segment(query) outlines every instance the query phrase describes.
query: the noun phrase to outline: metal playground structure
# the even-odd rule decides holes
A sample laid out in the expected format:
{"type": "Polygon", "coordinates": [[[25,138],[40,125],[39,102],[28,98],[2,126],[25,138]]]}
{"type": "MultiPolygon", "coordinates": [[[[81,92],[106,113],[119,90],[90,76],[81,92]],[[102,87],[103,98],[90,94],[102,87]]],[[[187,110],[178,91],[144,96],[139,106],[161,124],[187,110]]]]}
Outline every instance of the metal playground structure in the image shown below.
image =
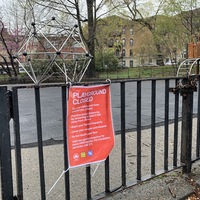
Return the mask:
{"type": "Polygon", "coordinates": [[[65,76],[66,82],[80,82],[82,79],[91,61],[92,57],[87,50],[86,47],[78,30],[77,31],[78,26],[76,25],[72,28],[65,26],[57,21],[55,17],[50,18],[52,19],[42,22],[38,23],[32,22],[25,40],[20,49],[15,56],[13,56],[16,61],[19,65],[27,74],[35,84],[39,84],[55,74],[61,74],[65,76]]]}
{"type": "Polygon", "coordinates": [[[177,70],[177,74],[175,75],[178,77],[187,75],[186,76],[188,77],[195,74],[199,74],[199,70],[200,56],[200,41],[198,38],[198,42],[194,43],[195,42],[191,42],[187,44],[187,59],[186,59],[182,62],[180,64],[177,70]]]}

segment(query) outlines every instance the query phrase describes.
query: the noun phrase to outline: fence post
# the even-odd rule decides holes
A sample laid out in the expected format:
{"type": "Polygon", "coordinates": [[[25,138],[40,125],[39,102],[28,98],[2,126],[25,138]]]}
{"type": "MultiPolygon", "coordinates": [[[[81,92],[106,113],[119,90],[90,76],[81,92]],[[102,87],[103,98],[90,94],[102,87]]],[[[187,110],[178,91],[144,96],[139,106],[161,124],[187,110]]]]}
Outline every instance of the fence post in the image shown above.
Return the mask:
{"type": "Polygon", "coordinates": [[[183,169],[183,173],[190,173],[191,171],[192,164],[191,160],[192,142],[192,131],[193,111],[193,93],[198,90],[197,89],[197,85],[196,80],[194,76],[188,76],[187,78],[183,78],[181,82],[174,88],[170,90],[176,94],[177,92],[181,94],[182,98],[182,118],[181,137],[181,163],[184,163],[183,169]]]}
{"type": "MultiPolygon", "coordinates": [[[[185,90],[181,92],[182,96],[182,120],[181,139],[181,163],[183,163],[185,164],[183,168],[183,173],[187,173],[191,172],[191,168],[192,166],[191,161],[191,157],[192,139],[192,130],[193,112],[193,92],[192,88],[188,87],[189,88],[185,88],[185,90]]],[[[188,84],[187,80],[185,80],[184,85],[188,84]]]]}
{"type": "Polygon", "coordinates": [[[1,177],[1,192],[2,200],[13,200],[13,191],[12,174],[11,157],[11,153],[10,134],[9,127],[10,113],[9,96],[7,91],[7,87],[3,86],[5,87],[0,87],[0,136],[0,157],[1,177]]]}

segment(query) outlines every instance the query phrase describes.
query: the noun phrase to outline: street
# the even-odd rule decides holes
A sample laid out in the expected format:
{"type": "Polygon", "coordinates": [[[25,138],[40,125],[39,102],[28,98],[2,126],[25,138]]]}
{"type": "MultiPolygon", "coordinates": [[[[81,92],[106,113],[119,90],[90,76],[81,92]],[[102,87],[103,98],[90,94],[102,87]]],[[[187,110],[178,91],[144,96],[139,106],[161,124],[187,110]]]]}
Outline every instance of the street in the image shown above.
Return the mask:
{"type": "MultiPolygon", "coordinates": [[[[63,136],[62,115],[61,88],[57,87],[50,87],[48,88],[41,88],[40,92],[41,94],[42,129],[43,133],[43,140],[47,140],[51,139],[58,140],[62,140],[63,136]]],[[[37,141],[36,123],[35,104],[34,90],[31,87],[26,89],[19,89],[19,108],[20,120],[21,142],[23,144],[32,143],[37,141]]],[[[125,109],[126,117],[126,129],[133,129],[137,127],[136,117],[137,111],[136,107],[137,99],[137,87],[136,82],[128,82],[125,89],[126,95],[126,105],[125,109]]],[[[143,127],[147,126],[151,124],[151,81],[142,81],[142,106],[141,114],[142,123],[141,121],[143,127]]],[[[112,106],[113,120],[115,131],[119,131],[121,126],[120,105],[120,83],[112,83],[111,86],[111,98],[112,106]]],[[[156,82],[156,123],[163,122],[165,114],[165,82],[160,80],[156,82]]],[[[175,95],[170,92],[169,95],[169,119],[174,119],[174,99],[175,95]]],[[[194,113],[197,113],[197,92],[194,92],[194,113]]],[[[181,116],[181,106],[182,98],[180,95],[179,102],[179,116],[181,116]]],[[[12,145],[13,143],[13,136],[12,119],[11,121],[11,133],[12,145]]],[[[170,81],[170,87],[174,87],[174,81],[170,81]]]]}

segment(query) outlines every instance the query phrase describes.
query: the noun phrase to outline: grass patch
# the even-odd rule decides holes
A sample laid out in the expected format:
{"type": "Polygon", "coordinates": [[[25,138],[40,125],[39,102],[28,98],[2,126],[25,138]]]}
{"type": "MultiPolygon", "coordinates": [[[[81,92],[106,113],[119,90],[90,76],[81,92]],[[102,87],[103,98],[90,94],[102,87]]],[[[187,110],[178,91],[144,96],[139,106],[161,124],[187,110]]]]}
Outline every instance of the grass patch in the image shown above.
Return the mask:
{"type": "MultiPolygon", "coordinates": [[[[158,67],[144,67],[124,68],[118,68],[112,71],[106,70],[98,72],[96,78],[99,79],[123,79],[136,78],[157,78],[172,77],[176,76],[176,67],[170,66],[162,66],[158,67]]],[[[19,74],[16,81],[16,78],[11,78],[7,75],[0,75],[0,82],[3,83],[15,83],[13,82],[25,83],[32,82],[30,78],[25,74],[19,74]]],[[[53,80],[49,79],[49,83],[50,82],[53,80]]],[[[54,82],[56,81],[55,79],[54,82]]]]}
{"type": "Polygon", "coordinates": [[[99,80],[100,79],[104,79],[108,78],[113,79],[134,78],[150,78],[154,77],[158,78],[163,77],[172,77],[176,76],[176,67],[170,66],[163,66],[158,67],[145,67],[127,68],[119,68],[113,71],[106,70],[102,72],[97,72],[99,80]]]}

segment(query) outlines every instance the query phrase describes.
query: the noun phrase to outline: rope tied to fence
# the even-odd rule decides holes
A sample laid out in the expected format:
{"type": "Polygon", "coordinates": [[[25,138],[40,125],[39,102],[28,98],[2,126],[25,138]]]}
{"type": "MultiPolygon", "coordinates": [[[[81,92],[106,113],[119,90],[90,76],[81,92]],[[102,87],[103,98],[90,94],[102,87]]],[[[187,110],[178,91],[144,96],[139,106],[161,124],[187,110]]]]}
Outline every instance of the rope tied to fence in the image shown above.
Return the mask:
{"type": "Polygon", "coordinates": [[[50,189],[48,193],[47,192],[48,196],[50,193],[57,184],[64,174],[68,171],[69,171],[69,167],[67,170],[63,170],[63,171],[59,177],[50,189]]]}

